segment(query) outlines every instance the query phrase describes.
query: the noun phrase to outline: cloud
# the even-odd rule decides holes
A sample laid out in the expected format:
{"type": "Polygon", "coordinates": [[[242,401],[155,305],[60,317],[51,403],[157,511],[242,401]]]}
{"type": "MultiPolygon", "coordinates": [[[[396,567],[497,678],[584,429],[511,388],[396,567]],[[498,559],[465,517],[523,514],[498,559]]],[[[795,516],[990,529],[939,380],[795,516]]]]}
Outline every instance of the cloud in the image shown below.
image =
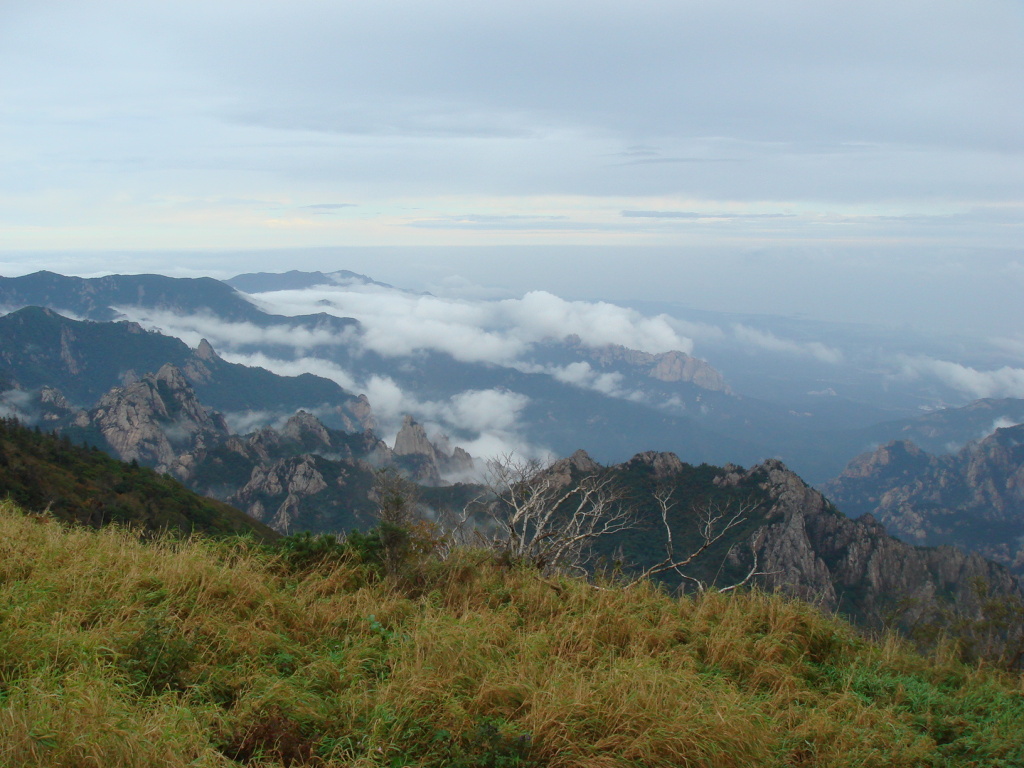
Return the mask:
{"type": "Polygon", "coordinates": [[[621,212],[622,217],[631,218],[673,219],[684,220],[742,220],[792,218],[796,214],[774,213],[763,214],[751,213],[710,212],[678,211],[661,211],[625,210],[621,212]]]}
{"type": "Polygon", "coordinates": [[[347,371],[336,363],[320,358],[306,357],[284,360],[270,356],[262,352],[240,353],[226,351],[219,354],[225,361],[253,367],[261,367],[283,376],[298,376],[308,373],[333,381],[350,393],[358,393],[363,392],[357,380],[347,371]]]}
{"type": "Polygon", "coordinates": [[[449,400],[442,412],[446,420],[458,428],[478,433],[493,432],[507,432],[515,428],[522,410],[529,404],[529,397],[515,392],[491,389],[489,390],[473,390],[460,393],[449,400]]]}
{"type": "Polygon", "coordinates": [[[35,424],[39,418],[35,394],[31,392],[17,389],[10,389],[0,393],[0,417],[13,417],[26,424],[35,424]]]}
{"type": "Polygon", "coordinates": [[[993,422],[986,435],[990,435],[999,429],[1003,429],[1018,426],[1020,422],[1005,417],[1001,417],[993,422]]]}
{"type": "Polygon", "coordinates": [[[231,432],[240,435],[246,435],[265,427],[280,429],[293,414],[267,411],[243,411],[239,412],[226,412],[222,413],[231,432]]]}
{"type": "Polygon", "coordinates": [[[1007,397],[1024,398],[1024,368],[1005,366],[997,369],[984,371],[959,363],[922,356],[908,356],[902,358],[900,375],[911,377],[927,377],[935,379],[957,391],[974,399],[985,398],[1007,397]]]}
{"type": "Polygon", "coordinates": [[[522,413],[529,403],[529,398],[519,393],[496,389],[463,391],[448,399],[423,401],[404,391],[390,377],[374,376],[366,382],[364,390],[382,426],[382,434],[388,442],[393,442],[405,414],[413,414],[432,435],[453,435],[455,444],[463,448],[476,458],[486,460],[511,453],[529,457],[542,457],[550,453],[547,449],[530,442],[523,432],[521,423],[522,413]]]}
{"type": "Polygon", "coordinates": [[[472,301],[411,294],[368,286],[324,287],[301,291],[286,291],[258,294],[259,302],[279,313],[292,315],[324,310],[361,321],[363,331],[358,343],[385,356],[403,356],[422,349],[448,353],[460,361],[510,364],[526,353],[534,344],[575,334],[588,346],[616,344],[653,353],[675,350],[691,353],[693,341],[678,332],[676,322],[664,314],[650,318],[630,309],[604,302],[568,301],[545,291],[531,291],[519,299],[472,301]]]}
{"type": "Polygon", "coordinates": [[[602,373],[594,370],[587,361],[577,361],[563,366],[551,365],[521,364],[516,367],[526,373],[541,373],[550,375],[558,381],[582,388],[594,390],[611,397],[629,397],[637,393],[627,393],[622,386],[623,378],[622,374],[615,372],[602,373]]]}
{"type": "MultiPolygon", "coordinates": [[[[135,306],[117,306],[115,311],[147,328],[156,329],[179,338],[195,348],[204,337],[219,351],[221,347],[229,347],[264,345],[284,345],[301,351],[324,346],[340,346],[350,343],[352,333],[349,329],[339,334],[332,330],[291,326],[271,325],[264,328],[250,323],[225,321],[210,314],[181,315],[171,312],[135,306]]],[[[321,309],[311,305],[309,313],[315,313],[321,309]]]]}
{"type": "Polygon", "coordinates": [[[770,352],[811,357],[825,363],[837,365],[843,362],[844,358],[843,353],[839,350],[817,341],[809,342],[800,342],[789,339],[782,338],[768,331],[761,330],[742,324],[734,324],[731,329],[733,336],[742,344],[770,352]]]}

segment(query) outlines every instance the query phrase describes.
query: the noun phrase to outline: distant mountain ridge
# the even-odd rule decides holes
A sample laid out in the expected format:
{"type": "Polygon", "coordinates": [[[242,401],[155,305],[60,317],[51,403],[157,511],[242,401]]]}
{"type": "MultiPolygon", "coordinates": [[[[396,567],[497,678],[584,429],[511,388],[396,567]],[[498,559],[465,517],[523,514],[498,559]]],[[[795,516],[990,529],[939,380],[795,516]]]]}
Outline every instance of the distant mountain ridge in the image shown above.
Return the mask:
{"type": "Polygon", "coordinates": [[[855,459],[839,477],[823,486],[823,491],[851,515],[872,514],[893,534],[904,540],[926,545],[955,544],[1000,562],[1020,573],[1024,573],[1024,425],[998,429],[983,440],[970,443],[955,454],[937,455],[926,452],[911,441],[894,441],[855,459]]]}
{"type": "Polygon", "coordinates": [[[395,289],[391,285],[379,282],[367,276],[346,270],[341,270],[325,273],[319,271],[309,272],[292,270],[282,273],[268,273],[264,272],[240,274],[223,282],[244,293],[257,293],[282,290],[296,290],[327,285],[341,286],[360,285],[371,285],[389,289],[395,289]]]}
{"type": "Polygon", "coordinates": [[[132,322],[99,323],[70,320],[49,309],[28,307],[0,317],[0,377],[23,390],[34,390],[45,386],[54,387],[79,407],[91,405],[111,388],[136,381],[142,373],[157,371],[169,362],[179,368],[205,404],[222,412],[257,411],[288,411],[325,405],[342,422],[357,423],[369,414],[365,401],[331,381],[308,373],[293,377],[280,376],[264,369],[230,363],[220,358],[208,343],[192,349],[178,339],[149,331],[132,322]]]}
{"type": "MultiPolygon", "coordinates": [[[[401,354],[363,344],[367,330],[359,321],[323,312],[292,317],[267,313],[229,285],[209,278],[187,279],[148,275],[121,275],[84,279],[43,272],[16,278],[0,278],[0,308],[40,305],[96,320],[132,316],[142,328],[167,328],[191,341],[209,337],[217,351],[232,360],[248,360],[283,371],[294,371],[300,365],[319,370],[359,392],[383,381],[389,388],[387,396],[404,400],[402,406],[374,414],[390,435],[398,431],[406,411],[433,430],[447,432],[456,445],[482,437],[474,426],[445,420],[459,396],[484,392],[515,395],[517,411],[503,440],[564,456],[583,444],[600,460],[612,463],[649,449],[672,451],[693,461],[752,464],[773,456],[781,459],[815,484],[836,476],[850,459],[867,449],[893,439],[912,438],[928,451],[941,452],[985,435],[1005,420],[1024,422],[1024,400],[987,400],[914,418],[855,428],[833,426],[845,418],[834,417],[824,397],[813,413],[735,394],[721,373],[705,361],[677,350],[654,354],[618,345],[588,346],[570,334],[536,343],[515,363],[468,362],[436,349],[424,348],[401,354]]],[[[297,408],[314,408],[331,397],[279,398],[283,406],[275,412],[248,394],[245,386],[203,382],[190,378],[204,403],[224,413],[266,411],[265,423],[288,417],[297,408]]],[[[293,272],[251,274],[247,288],[277,289],[293,280],[295,285],[370,286],[377,295],[393,289],[356,272],[293,272]]],[[[121,366],[111,354],[101,368],[74,374],[65,369],[58,390],[80,405],[90,405],[114,384],[105,370],[121,366]]],[[[183,356],[140,355],[136,373],[155,372],[167,361],[192,376],[183,356]]],[[[376,405],[363,399],[363,411],[376,405]]],[[[0,378],[12,376],[0,366],[0,378]]],[[[18,374],[28,382],[28,368],[18,374]]]]}
{"type": "MultiPolygon", "coordinates": [[[[238,355],[262,355],[289,362],[301,359],[322,359],[362,381],[386,376],[417,401],[446,401],[463,393],[487,390],[521,393],[527,401],[520,416],[530,441],[558,453],[569,453],[582,443],[600,456],[612,458],[651,448],[677,451],[698,460],[755,462],[770,452],[759,440],[776,426],[749,440],[751,421],[763,421],[765,406],[730,396],[716,371],[703,362],[677,352],[648,364],[638,359],[647,355],[623,348],[615,355],[582,347],[578,342],[552,342],[536,351],[545,371],[462,361],[435,350],[418,350],[411,358],[392,357],[358,345],[361,326],[356,320],[324,314],[287,317],[265,313],[228,285],[205,278],[198,282],[152,275],[73,279],[45,272],[18,278],[0,278],[0,307],[37,302],[90,318],[107,319],[135,307],[151,313],[171,313],[182,318],[214,318],[230,323],[245,323],[275,331],[271,339],[253,339],[252,333],[228,331],[238,355]],[[555,377],[544,366],[565,366],[589,360],[603,373],[618,375],[626,387],[637,389],[633,397],[616,397],[555,377]],[[302,329],[312,341],[301,348],[285,343],[292,330],[302,329]]],[[[90,382],[19,382],[24,388],[50,383],[76,402],[89,403],[117,382],[102,375],[86,396],[76,394],[90,382]]],[[[190,377],[204,403],[224,412],[263,408],[252,401],[240,406],[210,395],[210,387],[190,377]]],[[[172,362],[191,376],[182,355],[159,354],[136,370],[153,372],[166,362],[172,362]]],[[[475,438],[450,425],[445,428],[456,442],[475,438]]],[[[317,403],[308,401],[283,407],[278,417],[317,403]]],[[[133,367],[110,361],[106,367],[133,367]]],[[[233,387],[234,394],[245,393],[245,387],[233,387]]]]}
{"type": "Polygon", "coordinates": [[[172,278],[159,275],[115,275],[93,278],[67,276],[45,271],[18,277],[0,277],[0,307],[9,311],[29,306],[45,307],[85,319],[107,321],[122,319],[113,307],[138,305],[185,314],[190,313],[215,312],[218,316],[235,321],[260,323],[265,314],[234,289],[212,278],[172,278]]]}

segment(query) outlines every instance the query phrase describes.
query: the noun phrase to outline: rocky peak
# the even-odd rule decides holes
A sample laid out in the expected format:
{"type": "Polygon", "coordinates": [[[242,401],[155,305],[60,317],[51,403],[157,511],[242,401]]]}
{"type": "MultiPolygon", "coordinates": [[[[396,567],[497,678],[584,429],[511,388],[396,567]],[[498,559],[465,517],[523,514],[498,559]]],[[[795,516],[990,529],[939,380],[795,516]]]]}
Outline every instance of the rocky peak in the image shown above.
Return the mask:
{"type": "Polygon", "coordinates": [[[647,451],[635,455],[631,461],[638,462],[648,465],[654,470],[654,474],[657,479],[667,478],[677,474],[682,470],[684,466],[680,459],[674,453],[668,452],[647,451]]]}
{"type": "Polygon", "coordinates": [[[208,362],[220,359],[216,352],[207,339],[203,338],[197,348],[195,354],[198,359],[208,362]]]}
{"type": "Polygon", "coordinates": [[[453,475],[462,476],[472,473],[475,464],[471,456],[465,450],[458,447],[452,449],[448,437],[443,435],[439,437],[436,443],[431,442],[423,426],[414,420],[409,414],[403,418],[403,424],[396,438],[392,453],[404,470],[414,481],[426,485],[441,485],[445,483],[444,477],[453,475]]]}
{"type": "Polygon", "coordinates": [[[318,447],[323,448],[330,448],[332,443],[330,435],[324,424],[312,414],[304,410],[300,410],[290,417],[281,430],[281,436],[301,443],[308,448],[318,447]]]}
{"type": "Polygon", "coordinates": [[[916,547],[889,536],[874,517],[853,520],[837,512],[819,492],[809,487],[779,461],[768,461],[737,478],[737,484],[755,481],[767,494],[771,508],[765,512],[765,524],[754,532],[749,540],[758,553],[760,569],[766,572],[761,584],[770,589],[780,589],[830,610],[840,609],[860,620],[875,624],[902,604],[916,606],[900,620],[910,623],[939,609],[941,599],[950,595],[968,611],[979,607],[973,585],[979,578],[989,584],[995,594],[1020,595],[1020,587],[1009,572],[989,560],[950,547],[928,548],[916,547]]]}
{"type": "Polygon", "coordinates": [[[1002,563],[1020,573],[1024,573],[1024,427],[1001,428],[981,441],[969,443],[954,455],[931,455],[909,442],[892,443],[855,459],[839,477],[823,485],[822,489],[845,511],[852,515],[873,514],[893,534],[907,541],[934,546],[945,544],[961,546],[1002,563]]]}
{"type": "Polygon", "coordinates": [[[207,411],[197,400],[194,392],[179,369],[172,365],[165,365],[155,374],[147,374],[133,384],[112,389],[102,397],[96,407],[85,415],[78,426],[92,425],[98,428],[115,454],[124,461],[134,460],[153,465],[160,471],[172,470],[183,455],[204,447],[209,439],[228,435],[228,428],[221,414],[207,411]]]}
{"type": "Polygon", "coordinates": [[[39,396],[40,409],[42,421],[59,421],[73,414],[75,410],[60,391],[52,387],[44,386],[40,389],[39,396]]]}
{"type": "Polygon", "coordinates": [[[195,396],[188,382],[181,371],[177,366],[168,363],[162,366],[153,378],[156,383],[166,385],[177,396],[190,397],[194,400],[195,396]]]}
{"type": "Polygon", "coordinates": [[[423,426],[414,420],[408,413],[403,419],[403,424],[396,438],[393,451],[396,456],[420,455],[436,460],[437,454],[435,447],[430,441],[423,426]]]}
{"type": "Polygon", "coordinates": [[[315,455],[305,454],[254,467],[248,482],[227,500],[251,516],[266,523],[283,534],[295,530],[323,530],[325,522],[335,530],[345,530],[357,521],[352,515],[366,510],[369,489],[372,484],[373,470],[365,463],[347,460],[338,462],[329,461],[315,455]],[[345,493],[344,489],[354,487],[359,489],[345,493]]]}
{"type": "Polygon", "coordinates": [[[608,367],[619,364],[639,369],[648,377],[668,383],[686,382],[711,391],[728,392],[728,388],[721,374],[705,361],[677,350],[654,354],[612,344],[594,347],[584,344],[578,335],[574,334],[566,338],[567,343],[583,357],[603,367],[608,367]]]}

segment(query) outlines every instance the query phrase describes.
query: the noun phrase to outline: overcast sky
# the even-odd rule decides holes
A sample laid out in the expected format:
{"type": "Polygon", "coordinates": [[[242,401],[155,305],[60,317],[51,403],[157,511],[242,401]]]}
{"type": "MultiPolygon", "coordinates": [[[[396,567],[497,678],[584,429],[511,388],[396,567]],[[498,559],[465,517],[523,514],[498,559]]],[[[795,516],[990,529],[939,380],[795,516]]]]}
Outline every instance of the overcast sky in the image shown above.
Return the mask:
{"type": "Polygon", "coordinates": [[[44,267],[66,272],[182,270],[222,276],[255,268],[350,268],[398,283],[502,286],[608,298],[675,298],[709,307],[876,318],[895,302],[909,305],[897,321],[921,317],[983,327],[1001,301],[1009,325],[1024,323],[1024,239],[1024,4],[1020,0],[692,1],[515,0],[201,2],[0,0],[0,275],[44,267]],[[177,258],[141,256],[166,249],[177,258]]]}

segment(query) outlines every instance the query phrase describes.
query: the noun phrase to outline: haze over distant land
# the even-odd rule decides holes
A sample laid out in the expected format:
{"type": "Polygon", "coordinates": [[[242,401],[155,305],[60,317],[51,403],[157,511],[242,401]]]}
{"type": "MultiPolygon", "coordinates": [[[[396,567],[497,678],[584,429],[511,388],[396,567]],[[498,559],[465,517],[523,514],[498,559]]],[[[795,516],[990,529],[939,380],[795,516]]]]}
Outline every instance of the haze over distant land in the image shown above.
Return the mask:
{"type": "Polygon", "coordinates": [[[676,301],[695,308],[805,316],[1006,335],[1021,327],[1020,289],[1024,286],[1024,133],[1024,10],[1010,0],[846,4],[799,1],[717,4],[655,0],[638,8],[581,2],[412,3],[389,0],[368,4],[197,2],[11,2],[0,9],[0,275],[46,268],[67,274],[153,272],[226,276],[256,269],[351,269],[400,286],[447,295],[510,296],[541,288],[568,298],[676,301]]]}

